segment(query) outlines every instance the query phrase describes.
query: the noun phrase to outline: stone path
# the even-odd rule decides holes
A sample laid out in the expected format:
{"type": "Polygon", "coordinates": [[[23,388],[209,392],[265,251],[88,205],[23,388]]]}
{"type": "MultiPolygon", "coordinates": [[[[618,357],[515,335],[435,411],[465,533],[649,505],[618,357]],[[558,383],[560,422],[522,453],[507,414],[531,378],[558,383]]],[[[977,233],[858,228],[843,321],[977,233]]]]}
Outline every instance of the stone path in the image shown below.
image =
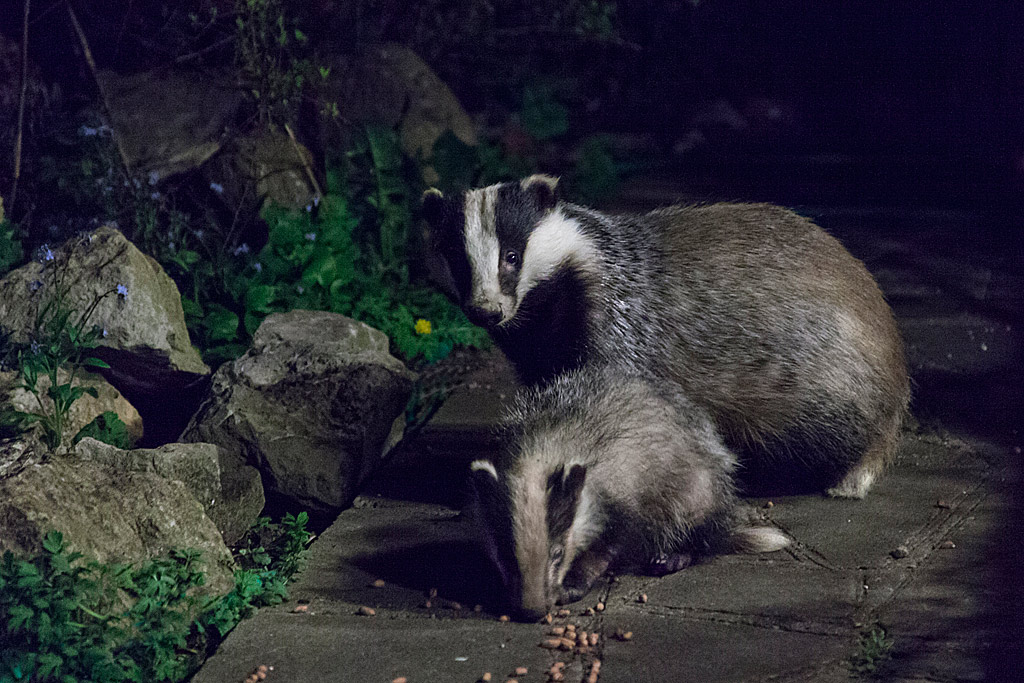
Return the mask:
{"type": "Polygon", "coordinates": [[[312,546],[309,566],[291,590],[291,600],[241,623],[193,680],[197,683],[240,682],[261,663],[273,667],[268,682],[343,681],[474,682],[490,671],[493,681],[545,681],[554,662],[564,662],[564,681],[587,681],[598,658],[600,683],[699,681],[847,681],[853,674],[853,661],[864,662],[863,634],[883,628],[891,645],[876,672],[891,681],[1024,680],[1022,624],[1024,567],[1019,409],[1022,385],[1024,278],[1013,255],[962,242],[971,216],[821,212],[816,216],[875,271],[898,314],[916,383],[914,411],[920,423],[906,433],[897,462],[864,501],[837,501],[809,495],[749,500],[798,541],[792,549],[767,555],[722,557],[664,578],[622,576],[603,584],[554,623],[600,634],[598,644],[584,653],[540,648],[552,626],[499,622],[492,580],[457,511],[462,474],[469,459],[493,447],[487,428],[513,384],[500,363],[486,363],[464,381],[425,431],[312,546]],[[373,617],[356,614],[361,605],[375,610],[373,617]],[[611,635],[629,631],[630,640],[615,640],[611,635]],[[583,614],[603,601],[604,611],[583,614]]]}

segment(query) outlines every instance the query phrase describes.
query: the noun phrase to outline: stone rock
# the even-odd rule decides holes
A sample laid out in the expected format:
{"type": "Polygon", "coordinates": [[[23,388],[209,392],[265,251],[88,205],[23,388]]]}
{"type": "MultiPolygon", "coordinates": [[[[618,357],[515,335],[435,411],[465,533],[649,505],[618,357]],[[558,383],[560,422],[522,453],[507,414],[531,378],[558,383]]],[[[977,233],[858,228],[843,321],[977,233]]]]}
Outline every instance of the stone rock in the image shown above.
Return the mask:
{"type": "Polygon", "coordinates": [[[287,207],[303,208],[313,201],[315,193],[306,170],[313,162],[311,152],[300,143],[293,142],[288,135],[281,133],[269,133],[264,135],[236,138],[203,168],[205,176],[222,190],[221,199],[232,211],[239,210],[241,215],[256,215],[265,200],[287,207]]]}
{"type": "Polygon", "coordinates": [[[150,472],[171,480],[180,481],[204,508],[208,516],[215,522],[226,544],[231,545],[240,539],[255,522],[264,506],[262,483],[257,470],[223,457],[218,447],[208,443],[170,443],[154,449],[135,449],[126,451],[90,438],[84,438],[75,447],[74,456],[82,461],[97,463],[114,472],[150,472]],[[226,460],[228,467],[221,468],[226,460]]]}
{"type": "MultiPolygon", "coordinates": [[[[124,424],[133,443],[139,441],[143,435],[143,424],[141,416],[128,400],[99,374],[78,373],[72,385],[92,387],[99,393],[97,397],[86,394],[73,403],[69,409],[64,432],[66,447],[82,427],[88,424],[104,412],[111,411],[116,413],[124,424]]],[[[37,412],[39,408],[36,397],[27,390],[14,387],[17,382],[17,375],[13,372],[0,372],[0,404],[5,402],[13,409],[24,412],[37,412]]],[[[38,384],[39,394],[47,411],[52,411],[52,401],[46,394],[50,384],[49,378],[44,376],[39,378],[38,384]]],[[[61,368],[58,372],[58,381],[62,383],[67,381],[68,373],[61,368]]]]}
{"type": "Polygon", "coordinates": [[[5,328],[14,342],[27,342],[40,306],[44,304],[53,285],[55,272],[61,272],[69,288],[66,303],[75,311],[85,311],[98,297],[102,297],[88,321],[103,327],[107,333],[93,353],[112,367],[100,373],[137,408],[146,426],[146,438],[157,443],[172,440],[178,434],[199,401],[209,369],[190,342],[179,293],[173,281],[152,258],[142,253],[116,229],[105,226],[84,237],[70,240],[54,252],[54,259],[45,263],[34,261],[10,273],[0,281],[0,327],[5,328]],[[115,290],[120,285],[125,286],[126,296],[122,297],[115,290]],[[186,414],[176,423],[174,418],[180,413],[186,414]]]}
{"type": "Polygon", "coordinates": [[[262,480],[259,470],[242,462],[238,458],[220,453],[220,496],[216,503],[208,509],[207,513],[216,524],[228,546],[234,546],[257,521],[265,506],[265,498],[262,480]]]}
{"type": "Polygon", "coordinates": [[[244,95],[236,83],[231,70],[209,71],[162,68],[154,71],[127,75],[106,71],[99,74],[110,104],[112,124],[134,172],[155,173],[159,179],[197,168],[219,150],[225,128],[232,122],[244,101],[244,95]]]}
{"type": "Polygon", "coordinates": [[[19,553],[39,553],[42,548],[42,540],[50,530],[60,531],[69,547],[105,563],[116,562],[138,563],[167,554],[172,549],[195,549],[202,552],[201,564],[207,578],[201,593],[218,596],[233,589],[233,560],[218,530],[185,485],[150,472],[116,471],[97,463],[83,462],[67,457],[52,457],[0,481],[0,551],[10,550],[19,553]]]}
{"type": "MultiPolygon", "coordinates": [[[[369,48],[351,60],[338,57],[338,62],[331,65],[331,74],[326,83],[323,96],[325,100],[336,102],[343,119],[359,124],[374,123],[399,129],[403,151],[413,158],[431,159],[434,144],[443,133],[450,130],[463,142],[469,145],[477,145],[476,131],[471,119],[448,87],[419,56],[407,47],[397,44],[385,44],[369,48]]],[[[424,180],[429,184],[437,183],[438,178],[434,169],[424,166],[424,180]]],[[[333,140],[325,134],[326,145],[344,145],[345,141],[333,140]]]]}
{"type": "Polygon", "coordinates": [[[359,486],[382,458],[396,419],[400,419],[410,394],[414,375],[388,352],[388,339],[382,332],[340,315],[326,312],[294,311],[269,316],[255,333],[252,348],[238,360],[223,365],[214,376],[210,395],[182,435],[182,440],[216,443],[228,454],[259,468],[268,493],[313,512],[335,512],[351,504],[359,486]]]}
{"type": "Polygon", "coordinates": [[[75,446],[74,455],[79,461],[96,463],[114,472],[146,472],[155,474],[170,480],[180,481],[207,512],[220,496],[220,471],[217,447],[211,444],[197,443],[172,443],[153,449],[140,449],[124,450],[88,437],[83,439],[75,446]]]}

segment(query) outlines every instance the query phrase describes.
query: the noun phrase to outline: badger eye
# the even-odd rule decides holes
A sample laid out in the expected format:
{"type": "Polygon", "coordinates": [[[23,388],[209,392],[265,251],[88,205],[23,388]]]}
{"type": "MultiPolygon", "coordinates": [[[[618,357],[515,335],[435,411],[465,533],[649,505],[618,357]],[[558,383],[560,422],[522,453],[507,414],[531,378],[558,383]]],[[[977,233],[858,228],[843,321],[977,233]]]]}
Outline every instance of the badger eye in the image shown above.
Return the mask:
{"type": "Polygon", "coordinates": [[[560,562],[564,556],[564,549],[560,546],[556,546],[551,549],[550,556],[552,562],[556,564],[560,562]]]}
{"type": "Polygon", "coordinates": [[[505,253],[504,257],[505,263],[511,266],[515,266],[519,264],[520,257],[518,253],[514,250],[510,250],[505,253]]]}

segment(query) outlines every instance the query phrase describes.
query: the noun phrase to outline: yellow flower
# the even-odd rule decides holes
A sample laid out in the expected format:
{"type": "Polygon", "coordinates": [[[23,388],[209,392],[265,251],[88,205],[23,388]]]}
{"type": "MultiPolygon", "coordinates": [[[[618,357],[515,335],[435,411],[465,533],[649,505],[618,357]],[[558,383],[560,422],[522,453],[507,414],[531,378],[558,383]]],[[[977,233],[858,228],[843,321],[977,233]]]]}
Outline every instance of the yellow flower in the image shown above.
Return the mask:
{"type": "Polygon", "coordinates": [[[422,335],[426,335],[431,334],[432,330],[432,326],[430,321],[425,319],[418,319],[415,324],[415,333],[422,335]]]}

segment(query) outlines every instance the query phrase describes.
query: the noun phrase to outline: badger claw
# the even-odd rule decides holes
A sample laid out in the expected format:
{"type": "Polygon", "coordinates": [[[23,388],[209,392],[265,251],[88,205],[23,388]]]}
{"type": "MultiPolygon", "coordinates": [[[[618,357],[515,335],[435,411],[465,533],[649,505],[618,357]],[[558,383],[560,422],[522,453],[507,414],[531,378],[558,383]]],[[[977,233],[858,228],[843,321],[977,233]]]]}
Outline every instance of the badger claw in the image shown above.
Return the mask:
{"type": "Polygon", "coordinates": [[[647,568],[647,572],[651,575],[656,576],[663,576],[677,572],[689,566],[693,563],[693,558],[690,553],[682,552],[677,553],[664,553],[652,558],[647,568]]]}

